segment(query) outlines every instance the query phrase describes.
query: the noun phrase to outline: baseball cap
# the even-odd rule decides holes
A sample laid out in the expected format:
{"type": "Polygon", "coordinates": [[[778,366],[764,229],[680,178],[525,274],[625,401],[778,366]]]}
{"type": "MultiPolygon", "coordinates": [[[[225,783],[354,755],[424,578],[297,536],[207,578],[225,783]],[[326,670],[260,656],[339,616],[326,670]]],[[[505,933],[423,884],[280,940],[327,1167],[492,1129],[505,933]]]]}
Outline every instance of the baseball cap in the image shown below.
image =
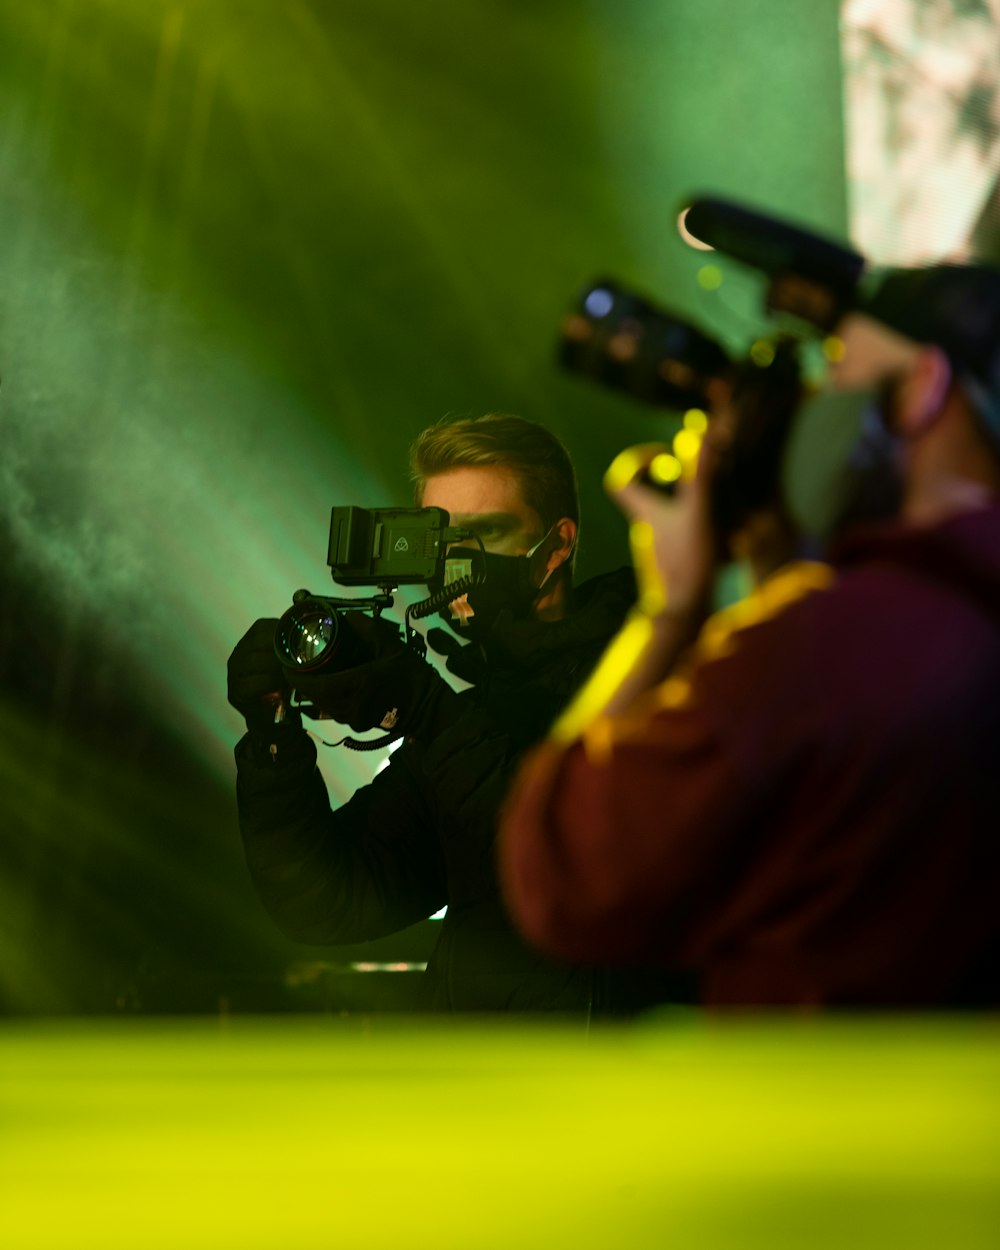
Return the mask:
{"type": "Polygon", "coordinates": [[[977,263],[968,265],[941,264],[911,269],[895,269],[873,277],[870,291],[858,299],[856,308],[916,342],[938,346],[946,355],[993,442],[1000,448],[1000,268],[977,263]]]}

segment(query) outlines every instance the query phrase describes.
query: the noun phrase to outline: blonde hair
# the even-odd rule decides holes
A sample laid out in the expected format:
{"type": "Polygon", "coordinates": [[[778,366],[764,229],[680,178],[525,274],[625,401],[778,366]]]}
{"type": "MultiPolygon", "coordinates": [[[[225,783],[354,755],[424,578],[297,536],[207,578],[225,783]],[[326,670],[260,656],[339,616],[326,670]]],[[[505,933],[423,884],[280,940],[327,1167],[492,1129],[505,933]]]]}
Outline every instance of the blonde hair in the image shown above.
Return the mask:
{"type": "Polygon", "coordinates": [[[457,467],[470,466],[497,466],[508,469],[517,477],[525,503],[536,512],[546,530],[565,516],[579,523],[579,508],[576,475],[567,450],[555,435],[537,423],[512,414],[489,413],[475,418],[445,419],[424,430],[410,447],[410,477],[413,483],[416,502],[421,503],[427,479],[457,467]]]}

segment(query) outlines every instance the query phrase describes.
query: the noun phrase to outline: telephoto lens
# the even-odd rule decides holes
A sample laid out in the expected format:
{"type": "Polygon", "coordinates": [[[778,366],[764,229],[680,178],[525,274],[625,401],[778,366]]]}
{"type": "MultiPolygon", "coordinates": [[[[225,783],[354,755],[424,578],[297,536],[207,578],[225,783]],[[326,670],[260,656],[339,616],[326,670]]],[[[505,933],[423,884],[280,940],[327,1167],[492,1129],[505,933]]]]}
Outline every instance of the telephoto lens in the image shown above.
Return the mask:
{"type": "Polygon", "coordinates": [[[282,664],[308,673],[326,668],[336,671],[349,668],[366,660],[356,635],[347,623],[348,613],[338,608],[327,599],[312,595],[307,591],[297,591],[293,597],[293,605],[279,619],[275,632],[275,651],[282,664]]]}

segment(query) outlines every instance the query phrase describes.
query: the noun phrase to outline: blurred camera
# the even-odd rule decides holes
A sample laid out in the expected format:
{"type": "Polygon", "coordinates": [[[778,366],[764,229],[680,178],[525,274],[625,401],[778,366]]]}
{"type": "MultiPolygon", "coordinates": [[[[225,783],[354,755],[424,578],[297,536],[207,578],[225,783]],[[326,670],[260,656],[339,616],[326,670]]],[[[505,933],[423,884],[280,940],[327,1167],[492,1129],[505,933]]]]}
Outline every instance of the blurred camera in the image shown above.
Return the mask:
{"type": "Polygon", "coordinates": [[[713,388],[729,369],[730,359],[718,343],[693,325],[611,279],[598,279],[587,286],[562,321],[558,353],[561,366],[654,406],[680,410],[708,407],[713,388]]]}
{"type": "Polygon", "coordinates": [[[651,405],[686,413],[684,425],[674,438],[671,455],[664,457],[669,474],[648,474],[647,485],[670,495],[680,477],[692,469],[706,424],[723,410],[727,414],[728,446],[721,454],[712,486],[713,523],[722,544],[757,508],[770,505],[780,497],[783,454],[795,412],[804,393],[797,342],[788,336],[756,342],[745,357],[732,359],[720,344],[691,323],[609,278],[588,284],[561,323],[559,358],[564,368],[651,405]]]}

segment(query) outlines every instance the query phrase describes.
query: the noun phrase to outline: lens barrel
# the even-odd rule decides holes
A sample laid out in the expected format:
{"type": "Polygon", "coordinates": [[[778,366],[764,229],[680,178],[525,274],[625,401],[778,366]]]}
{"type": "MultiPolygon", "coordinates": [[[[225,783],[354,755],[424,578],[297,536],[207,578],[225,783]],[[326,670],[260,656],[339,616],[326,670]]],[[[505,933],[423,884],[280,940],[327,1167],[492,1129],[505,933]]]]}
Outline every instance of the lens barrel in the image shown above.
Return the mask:
{"type": "Polygon", "coordinates": [[[275,631],[275,651],[282,664],[307,672],[326,667],[349,667],[350,660],[345,663],[345,641],[349,634],[340,611],[327,600],[319,597],[307,597],[295,602],[280,618],[275,631]]]}

